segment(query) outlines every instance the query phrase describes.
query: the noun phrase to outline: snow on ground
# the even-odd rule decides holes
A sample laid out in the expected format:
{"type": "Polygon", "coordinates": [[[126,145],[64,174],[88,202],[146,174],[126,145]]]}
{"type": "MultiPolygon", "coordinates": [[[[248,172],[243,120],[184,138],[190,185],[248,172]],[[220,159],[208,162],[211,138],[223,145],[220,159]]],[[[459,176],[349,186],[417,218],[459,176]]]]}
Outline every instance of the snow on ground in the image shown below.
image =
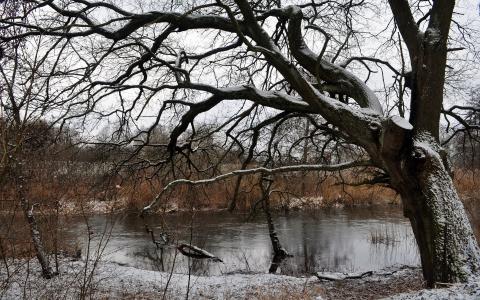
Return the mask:
{"type": "MultiPolygon", "coordinates": [[[[95,298],[119,299],[134,296],[148,298],[157,298],[162,296],[168,283],[168,288],[166,292],[166,299],[184,299],[188,288],[191,299],[246,299],[247,295],[260,289],[280,289],[285,290],[285,288],[300,289],[310,280],[316,281],[314,277],[306,278],[267,274],[235,274],[219,276],[190,276],[183,274],[170,274],[166,272],[159,272],[139,269],[101,261],[96,268],[88,293],[95,298]]],[[[63,266],[59,275],[50,280],[43,279],[38,268],[35,263],[30,264],[31,271],[27,277],[27,265],[16,266],[17,273],[11,278],[7,287],[1,285],[6,277],[3,268],[0,277],[0,286],[3,290],[0,294],[0,299],[20,299],[24,298],[33,299],[77,299],[82,290],[82,286],[89,274],[84,272],[85,261],[62,261],[63,266]]]]}
{"type": "Polygon", "coordinates": [[[457,284],[452,286],[448,288],[436,289],[432,289],[428,290],[426,289],[418,291],[413,293],[409,293],[401,294],[388,298],[390,300],[422,300],[426,299],[431,300],[442,300],[446,299],[453,300],[476,300],[480,299],[480,280],[466,284],[457,284]]]}
{"type": "MultiPolygon", "coordinates": [[[[85,269],[85,261],[74,261],[63,257],[60,262],[60,274],[50,280],[43,279],[36,261],[18,261],[8,267],[11,276],[7,279],[5,267],[0,267],[0,299],[77,299],[81,297],[97,299],[161,299],[165,295],[164,299],[184,299],[188,289],[189,299],[282,299],[286,297],[296,300],[296,295],[302,295],[302,299],[347,299],[380,298],[400,292],[422,288],[408,287],[409,281],[420,282],[418,268],[408,267],[394,267],[374,273],[361,279],[352,279],[340,281],[320,281],[316,276],[301,277],[267,274],[227,274],[220,276],[189,276],[185,274],[172,274],[140,269],[108,262],[99,262],[92,273],[92,260],[85,269]],[[386,289],[391,289],[390,293],[384,293],[386,289]]],[[[425,290],[395,296],[387,299],[397,300],[428,299],[480,299],[480,282],[455,285],[447,289],[425,290]]]]}

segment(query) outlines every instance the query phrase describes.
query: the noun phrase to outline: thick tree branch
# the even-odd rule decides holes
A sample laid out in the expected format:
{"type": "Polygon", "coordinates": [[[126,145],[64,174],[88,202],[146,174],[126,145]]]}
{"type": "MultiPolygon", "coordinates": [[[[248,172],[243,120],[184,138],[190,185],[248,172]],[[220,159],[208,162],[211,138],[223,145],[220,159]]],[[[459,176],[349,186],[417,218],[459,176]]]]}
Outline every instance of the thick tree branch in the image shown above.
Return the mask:
{"type": "Polygon", "coordinates": [[[396,23],[409,51],[411,58],[415,56],[418,51],[419,43],[418,36],[420,32],[418,27],[413,17],[408,0],[388,0],[395,19],[396,23]]]}
{"type": "Polygon", "coordinates": [[[288,18],[289,22],[288,29],[288,38],[292,53],[302,67],[309,71],[313,75],[320,78],[330,84],[334,84],[347,95],[355,100],[362,107],[371,109],[381,115],[384,113],[381,105],[374,93],[368,88],[364,82],[343,68],[327,61],[322,59],[322,56],[318,56],[311,51],[305,43],[303,38],[301,25],[302,25],[303,14],[300,7],[290,6],[282,9],[273,10],[268,14],[281,18],[288,18]]]}
{"type": "Polygon", "coordinates": [[[216,177],[196,181],[185,179],[180,179],[173,181],[166,185],[150,204],[143,209],[144,213],[149,211],[158,205],[161,198],[165,193],[175,187],[175,186],[184,184],[193,186],[209,184],[225,180],[232,177],[257,174],[268,175],[272,175],[282,173],[302,171],[302,172],[309,171],[326,171],[331,172],[344,170],[357,167],[361,167],[372,166],[372,161],[355,161],[331,165],[317,164],[319,165],[301,165],[287,166],[270,169],[268,168],[262,167],[251,169],[236,170],[231,172],[220,175],[216,177]]]}
{"type": "Polygon", "coordinates": [[[453,11],[455,4],[455,0],[434,0],[433,5],[431,10],[431,14],[429,22],[428,29],[433,29],[438,30],[441,39],[445,40],[445,45],[448,37],[453,11]]]}

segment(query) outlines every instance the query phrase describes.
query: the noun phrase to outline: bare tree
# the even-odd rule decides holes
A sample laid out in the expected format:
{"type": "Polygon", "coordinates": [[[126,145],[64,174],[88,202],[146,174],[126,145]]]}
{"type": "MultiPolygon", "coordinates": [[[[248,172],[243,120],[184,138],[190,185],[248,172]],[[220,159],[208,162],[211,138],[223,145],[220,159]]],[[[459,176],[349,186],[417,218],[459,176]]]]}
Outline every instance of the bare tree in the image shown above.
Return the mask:
{"type": "MultiPolygon", "coordinates": [[[[20,205],[29,228],[31,240],[34,247],[36,256],[41,266],[44,278],[50,278],[54,276],[42,239],[38,222],[35,217],[36,204],[31,202],[28,195],[28,184],[29,176],[26,165],[27,156],[42,146],[35,142],[43,139],[34,135],[46,135],[45,130],[35,130],[35,118],[28,106],[35,106],[34,100],[36,91],[34,87],[36,83],[35,77],[36,69],[40,64],[36,57],[30,60],[20,54],[23,48],[27,47],[24,40],[20,39],[6,45],[2,45],[0,59],[1,59],[0,72],[2,86],[1,90],[2,122],[2,160],[0,166],[0,173],[3,182],[8,178],[12,181],[15,191],[15,197],[20,205]]],[[[27,10],[29,5],[18,2],[3,3],[3,12],[2,17],[15,17],[18,11],[27,10]]],[[[2,33],[6,33],[7,29],[3,29],[2,33]]]]}
{"type": "MultiPolygon", "coordinates": [[[[49,255],[38,216],[42,209],[54,203],[57,213],[53,218],[58,218],[58,200],[62,196],[59,190],[55,198],[44,201],[39,201],[32,196],[31,188],[36,181],[40,181],[40,172],[34,168],[46,170],[44,162],[48,156],[50,171],[55,169],[52,163],[55,159],[59,160],[58,153],[66,149],[71,141],[69,135],[60,127],[55,127],[59,121],[67,122],[66,115],[73,103],[64,103],[57,92],[51,88],[59,74],[49,73],[53,66],[59,63],[58,59],[50,51],[59,45],[55,42],[46,47],[42,38],[38,37],[33,40],[25,39],[16,39],[0,45],[0,156],[0,182],[2,190],[7,194],[12,194],[13,202],[10,213],[14,216],[19,205],[27,224],[30,239],[45,278],[52,278],[57,272],[53,271],[49,261],[49,255]],[[60,115],[50,115],[53,110],[60,115]]],[[[27,27],[29,21],[25,14],[33,7],[32,3],[20,1],[5,1],[0,4],[0,19],[15,20],[27,27]]],[[[25,31],[23,27],[1,26],[0,31],[1,36],[6,36],[20,34],[25,31]]],[[[55,258],[57,258],[57,228],[52,228],[55,252],[55,258]]],[[[51,182],[59,183],[63,180],[48,174],[50,180],[43,179],[42,183],[51,182]]],[[[63,79],[69,76],[67,72],[61,75],[63,79]]]]}
{"type": "MultiPolygon", "coordinates": [[[[14,18],[3,18],[0,23],[3,27],[24,29],[0,38],[2,44],[21,39],[49,38],[59,43],[51,49],[60,62],[51,68],[52,75],[71,70],[71,76],[55,85],[65,103],[83,103],[83,115],[106,117],[117,116],[121,127],[136,126],[147,116],[152,117],[147,130],[142,130],[123,145],[147,135],[128,159],[137,166],[161,168],[182,160],[190,167],[173,176],[187,178],[186,173],[198,172],[213,178],[183,183],[203,183],[223,179],[220,167],[228,155],[216,155],[214,164],[210,144],[201,143],[206,139],[216,138],[223,133],[225,153],[237,153],[243,162],[242,170],[228,174],[265,173],[309,170],[333,170],[367,166],[378,174],[368,183],[386,183],[402,196],[405,215],[410,219],[420,251],[424,277],[430,287],[439,282],[466,281],[478,273],[480,266],[479,249],[461,202],[452,182],[446,151],[440,146],[439,127],[443,102],[449,35],[455,4],[453,0],[424,1],[388,0],[392,21],[379,33],[370,32],[361,24],[373,22],[375,15],[387,13],[379,1],[378,6],[364,1],[302,1],[285,6],[279,1],[199,1],[126,4],[72,0],[68,1],[31,1],[33,7],[24,13],[29,25],[14,18]],[[268,168],[247,169],[260,160],[275,160],[290,164],[302,157],[301,151],[284,151],[288,140],[280,137],[282,124],[293,119],[309,119],[312,129],[291,144],[301,146],[298,140],[322,141],[317,151],[322,154],[320,165],[268,168]],[[174,117],[168,143],[156,144],[163,156],[156,161],[134,159],[141,149],[149,145],[150,132],[161,122],[167,122],[174,117]],[[374,74],[373,68],[390,74],[395,78],[391,93],[375,93],[361,77],[374,74]],[[364,56],[365,40],[372,40],[402,59],[381,58],[379,52],[364,56]],[[196,132],[200,117],[210,112],[218,119],[208,132],[196,132]],[[345,162],[345,152],[325,151],[332,140],[352,153],[360,162],[345,162]],[[204,153],[203,159],[194,158],[197,153],[204,153]],[[396,98],[392,106],[389,101],[393,94],[396,98]],[[395,109],[400,116],[392,116],[395,109]],[[386,100],[380,101],[379,94],[386,100]]],[[[160,196],[149,207],[159,204],[160,196]]]]}

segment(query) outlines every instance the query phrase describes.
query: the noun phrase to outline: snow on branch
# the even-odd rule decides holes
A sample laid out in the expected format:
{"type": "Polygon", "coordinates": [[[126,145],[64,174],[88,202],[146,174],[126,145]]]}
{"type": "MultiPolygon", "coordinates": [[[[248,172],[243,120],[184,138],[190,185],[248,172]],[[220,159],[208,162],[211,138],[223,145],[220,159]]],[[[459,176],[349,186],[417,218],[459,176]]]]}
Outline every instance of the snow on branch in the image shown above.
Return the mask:
{"type": "Polygon", "coordinates": [[[232,177],[256,174],[271,175],[281,173],[304,171],[326,171],[331,172],[344,170],[357,167],[365,167],[373,165],[370,160],[362,160],[360,161],[354,161],[332,165],[316,164],[311,165],[307,164],[288,166],[284,166],[276,168],[269,168],[261,167],[249,169],[234,170],[234,171],[211,178],[196,180],[181,179],[175,180],[166,185],[148,206],[144,207],[143,212],[148,212],[157,205],[163,194],[164,194],[175,186],[184,184],[194,186],[215,183],[232,177]]]}

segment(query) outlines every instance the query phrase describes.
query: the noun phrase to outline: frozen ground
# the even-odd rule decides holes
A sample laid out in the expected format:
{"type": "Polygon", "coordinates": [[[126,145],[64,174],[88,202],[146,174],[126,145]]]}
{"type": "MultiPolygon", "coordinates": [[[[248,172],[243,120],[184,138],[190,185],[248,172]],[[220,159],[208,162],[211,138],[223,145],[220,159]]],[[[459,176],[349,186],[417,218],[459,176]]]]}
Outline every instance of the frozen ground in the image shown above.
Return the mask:
{"type": "MultiPolygon", "coordinates": [[[[106,262],[100,262],[96,268],[87,289],[83,289],[85,293],[96,298],[122,299],[126,297],[149,298],[155,299],[160,298],[166,293],[166,299],[184,299],[188,289],[192,299],[240,299],[247,298],[248,294],[256,292],[258,288],[267,289],[301,289],[310,280],[316,281],[316,278],[301,278],[278,275],[264,274],[235,274],[220,276],[190,276],[183,274],[174,274],[170,277],[169,273],[138,269],[106,262]]],[[[5,286],[5,273],[2,268],[1,279],[3,283],[0,298],[5,299],[77,299],[84,285],[89,279],[90,271],[84,272],[85,266],[85,261],[69,261],[63,260],[60,275],[50,280],[41,279],[40,271],[33,262],[30,268],[30,272],[27,272],[28,267],[26,263],[10,268],[15,274],[10,278],[8,286],[5,286]]],[[[92,269],[91,263],[88,269],[92,269]]]]}
{"type": "MultiPolygon", "coordinates": [[[[99,262],[92,274],[93,261],[89,263],[85,273],[85,261],[73,261],[69,259],[61,259],[61,274],[50,280],[42,279],[35,260],[30,263],[25,261],[10,265],[9,270],[11,276],[7,279],[5,268],[0,268],[0,299],[78,299],[81,294],[87,298],[102,299],[161,299],[165,294],[165,299],[185,299],[187,289],[191,299],[363,299],[376,299],[404,292],[415,291],[421,289],[421,276],[418,268],[397,267],[377,272],[370,276],[360,279],[351,279],[336,281],[323,281],[314,276],[300,277],[266,274],[232,274],[220,276],[190,276],[183,274],[172,274],[139,269],[107,262],[99,262]]],[[[480,299],[480,283],[473,283],[466,285],[455,285],[448,289],[426,290],[395,296],[391,299],[399,300],[414,299],[480,299]]]]}
{"type": "Polygon", "coordinates": [[[422,290],[412,293],[406,293],[397,295],[389,298],[389,299],[394,300],[421,300],[425,299],[442,300],[446,299],[453,300],[476,300],[480,299],[480,280],[476,280],[478,281],[466,284],[457,284],[452,286],[448,288],[427,290],[422,290]]]}

